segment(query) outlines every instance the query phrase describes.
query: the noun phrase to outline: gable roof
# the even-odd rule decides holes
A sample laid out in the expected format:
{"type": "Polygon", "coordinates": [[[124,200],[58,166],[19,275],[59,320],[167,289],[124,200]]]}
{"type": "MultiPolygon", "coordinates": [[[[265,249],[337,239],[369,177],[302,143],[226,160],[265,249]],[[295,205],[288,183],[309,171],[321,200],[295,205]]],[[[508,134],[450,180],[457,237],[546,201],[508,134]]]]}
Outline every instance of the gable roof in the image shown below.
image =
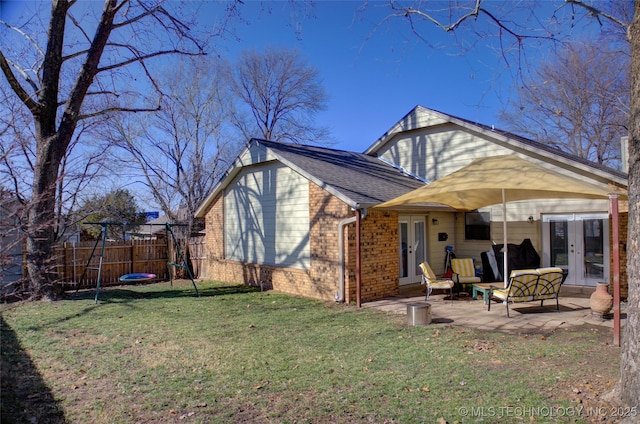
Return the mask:
{"type": "Polygon", "coordinates": [[[537,156],[546,161],[562,166],[571,168],[574,172],[587,176],[597,177],[601,180],[610,180],[618,184],[626,186],[628,174],[588,160],[541,142],[535,141],[504,130],[497,129],[493,126],[476,123],[469,120],[417,105],[368,148],[364,153],[368,155],[375,155],[399,133],[440,125],[452,124],[460,127],[467,131],[478,133],[488,138],[492,138],[521,152],[533,156],[537,156]]]}
{"type": "MultiPolygon", "coordinates": [[[[359,153],[316,146],[285,143],[258,139],[252,139],[245,152],[252,149],[262,150],[262,160],[251,164],[265,162],[267,158],[281,162],[309,180],[313,182],[355,209],[367,208],[391,199],[423,186],[424,182],[375,157],[359,153]]],[[[196,212],[196,217],[202,217],[215,198],[248,163],[242,161],[243,153],[214,190],[205,200],[196,212]]],[[[434,209],[451,209],[439,204],[432,204],[434,209]]]]}
{"type": "MultiPolygon", "coordinates": [[[[249,166],[276,160],[328,191],[354,209],[367,208],[395,198],[417,188],[424,186],[425,182],[407,171],[377,158],[378,152],[398,134],[441,125],[456,125],[464,130],[489,139],[524,154],[570,170],[579,176],[627,187],[627,174],[592,162],[543,143],[537,142],[518,135],[420,106],[416,106],[376,141],[363,153],[359,153],[316,146],[284,143],[253,138],[195,213],[195,217],[204,217],[213,201],[243,168],[249,166]]],[[[446,206],[436,203],[418,205],[433,210],[454,210],[446,206]]]]}

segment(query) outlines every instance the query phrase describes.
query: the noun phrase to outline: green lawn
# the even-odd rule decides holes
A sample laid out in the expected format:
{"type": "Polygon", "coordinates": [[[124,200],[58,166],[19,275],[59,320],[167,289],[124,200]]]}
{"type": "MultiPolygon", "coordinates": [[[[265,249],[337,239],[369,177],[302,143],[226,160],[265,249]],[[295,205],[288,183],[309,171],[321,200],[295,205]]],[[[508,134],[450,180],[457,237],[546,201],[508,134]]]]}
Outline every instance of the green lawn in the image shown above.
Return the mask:
{"type": "Polygon", "coordinates": [[[83,423],[218,422],[375,423],[452,422],[590,422],[586,411],[576,418],[582,404],[575,403],[579,385],[609,386],[618,373],[619,351],[605,342],[611,335],[590,327],[562,330],[550,335],[508,335],[448,326],[407,327],[405,317],[255,290],[241,286],[226,286],[211,282],[197,283],[202,297],[195,297],[191,283],[175,283],[172,289],[168,283],[101,290],[99,304],[93,304],[94,292],[80,293],[62,301],[4,305],[2,316],[2,422],[83,423]]]}

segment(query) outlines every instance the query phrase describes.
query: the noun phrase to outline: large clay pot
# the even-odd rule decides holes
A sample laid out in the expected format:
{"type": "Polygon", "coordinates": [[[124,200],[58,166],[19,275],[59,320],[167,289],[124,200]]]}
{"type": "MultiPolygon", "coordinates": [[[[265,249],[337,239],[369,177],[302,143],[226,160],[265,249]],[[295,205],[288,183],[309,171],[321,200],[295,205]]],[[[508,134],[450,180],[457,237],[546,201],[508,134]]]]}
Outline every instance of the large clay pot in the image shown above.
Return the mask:
{"type": "Polygon", "coordinates": [[[590,306],[593,313],[602,316],[608,314],[611,310],[613,306],[613,297],[609,294],[608,289],[609,284],[605,283],[597,283],[595,290],[590,297],[590,306]]]}

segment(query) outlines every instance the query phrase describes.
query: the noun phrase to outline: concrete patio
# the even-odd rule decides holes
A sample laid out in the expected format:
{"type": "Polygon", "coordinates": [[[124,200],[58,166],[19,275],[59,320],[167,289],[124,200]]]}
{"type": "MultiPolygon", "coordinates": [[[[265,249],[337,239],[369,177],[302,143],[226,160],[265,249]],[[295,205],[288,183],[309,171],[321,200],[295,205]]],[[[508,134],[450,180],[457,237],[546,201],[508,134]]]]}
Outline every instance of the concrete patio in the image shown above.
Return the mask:
{"type": "MultiPolygon", "coordinates": [[[[586,292],[582,290],[563,287],[560,296],[560,311],[557,311],[555,300],[546,301],[542,308],[539,301],[509,305],[510,318],[507,317],[505,304],[493,301],[489,312],[481,296],[476,301],[469,295],[454,296],[453,304],[447,295],[437,294],[430,296],[428,301],[425,301],[425,286],[414,285],[402,288],[400,295],[377,301],[363,303],[363,308],[371,308],[407,316],[407,305],[430,303],[431,307],[432,326],[450,325],[509,333],[519,333],[546,334],[558,329],[587,324],[612,328],[613,337],[613,313],[604,319],[593,315],[589,306],[589,298],[591,291],[586,292]]],[[[621,327],[624,328],[626,303],[621,302],[621,327]]]]}

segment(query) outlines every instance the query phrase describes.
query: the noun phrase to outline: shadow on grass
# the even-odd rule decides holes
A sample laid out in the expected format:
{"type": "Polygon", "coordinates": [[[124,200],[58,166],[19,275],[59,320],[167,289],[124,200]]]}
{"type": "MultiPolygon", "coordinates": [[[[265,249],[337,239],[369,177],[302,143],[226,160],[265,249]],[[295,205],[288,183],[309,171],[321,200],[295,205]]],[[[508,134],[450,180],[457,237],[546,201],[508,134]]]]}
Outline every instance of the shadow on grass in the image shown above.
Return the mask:
{"type": "Polygon", "coordinates": [[[157,299],[167,299],[202,298],[253,293],[261,291],[259,287],[239,285],[221,286],[198,288],[201,297],[198,297],[192,285],[188,290],[184,285],[180,287],[160,286],[138,286],[138,289],[118,287],[100,289],[98,303],[94,305],[95,289],[88,289],[75,292],[65,292],[65,300],[80,301],[91,300],[91,304],[78,311],[66,316],[59,317],[51,321],[28,327],[29,331],[40,331],[43,327],[59,324],[92,313],[103,304],[119,304],[132,309],[137,309],[136,302],[157,299]]]}
{"type": "MultiPolygon", "coordinates": [[[[130,289],[119,286],[117,287],[100,289],[98,303],[123,303],[135,300],[148,299],[169,299],[193,297],[197,299],[198,295],[192,285],[188,288],[182,287],[173,288],[168,286],[166,288],[155,286],[151,288],[147,287],[142,289],[130,289]]],[[[216,297],[230,295],[253,293],[261,291],[259,287],[244,285],[229,285],[231,286],[198,287],[199,297],[216,297]]],[[[75,293],[67,293],[65,298],[69,300],[86,300],[95,298],[95,289],[89,289],[75,293]]]]}
{"type": "Polygon", "coordinates": [[[62,408],[58,404],[50,390],[46,385],[31,359],[25,352],[16,336],[15,332],[6,323],[0,315],[0,335],[2,347],[2,353],[0,357],[1,388],[0,405],[0,422],[5,423],[47,423],[56,424],[67,423],[62,408]]]}

